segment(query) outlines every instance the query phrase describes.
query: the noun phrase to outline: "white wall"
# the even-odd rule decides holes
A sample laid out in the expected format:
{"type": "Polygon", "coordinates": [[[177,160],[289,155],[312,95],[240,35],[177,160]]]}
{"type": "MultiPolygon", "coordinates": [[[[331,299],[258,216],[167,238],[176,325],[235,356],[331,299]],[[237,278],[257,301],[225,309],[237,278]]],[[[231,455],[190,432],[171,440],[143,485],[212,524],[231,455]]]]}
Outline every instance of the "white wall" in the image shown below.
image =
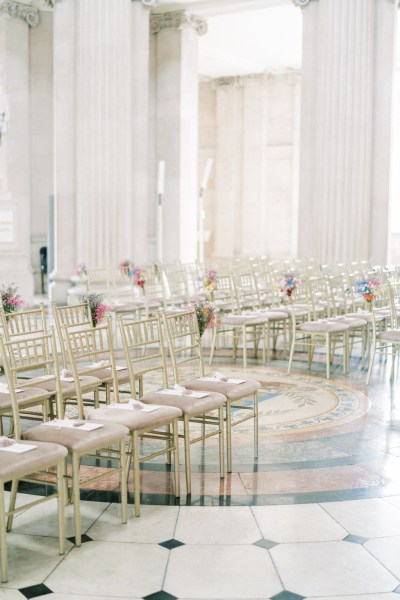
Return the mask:
{"type": "Polygon", "coordinates": [[[214,169],[205,198],[205,230],[211,235],[205,246],[206,259],[246,255],[267,254],[271,256],[292,256],[295,252],[293,237],[298,224],[297,201],[299,91],[300,79],[298,71],[289,71],[285,73],[223,78],[200,83],[199,126],[199,174],[203,172],[207,158],[215,158],[214,169]]]}

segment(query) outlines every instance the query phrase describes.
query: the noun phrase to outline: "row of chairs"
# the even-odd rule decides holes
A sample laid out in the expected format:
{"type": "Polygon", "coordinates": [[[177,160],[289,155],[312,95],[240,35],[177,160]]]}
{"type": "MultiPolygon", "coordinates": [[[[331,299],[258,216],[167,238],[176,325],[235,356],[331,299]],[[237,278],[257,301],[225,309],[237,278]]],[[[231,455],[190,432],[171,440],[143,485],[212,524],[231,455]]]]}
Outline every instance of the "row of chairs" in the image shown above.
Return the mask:
{"type": "MultiPolygon", "coordinates": [[[[4,492],[0,493],[3,513],[8,516],[8,529],[11,528],[19,479],[30,473],[31,460],[35,459],[34,470],[57,465],[62,474],[62,483],[58,478],[59,522],[63,521],[63,508],[68,497],[65,455],[69,456],[72,477],[70,497],[74,507],[75,543],[81,545],[79,474],[83,457],[90,455],[115,461],[115,468],[106,470],[107,477],[117,471],[120,483],[122,522],[127,520],[127,477],[132,464],[135,514],[140,515],[140,463],[165,454],[169,463],[174,463],[175,496],[180,496],[179,459],[179,438],[183,437],[185,456],[186,492],[191,493],[190,445],[217,435],[219,442],[220,476],[225,476],[225,434],[226,439],[227,470],[232,471],[232,428],[247,419],[254,421],[255,455],[258,450],[258,418],[257,395],[259,383],[253,380],[237,380],[225,377],[205,377],[200,336],[194,310],[171,314],[158,314],[151,318],[137,321],[120,318],[118,324],[123,347],[121,357],[116,352],[109,320],[95,328],[88,318],[89,308],[86,304],[73,307],[53,307],[59,339],[44,317],[44,307],[1,316],[5,335],[0,348],[8,389],[0,391],[0,415],[11,417],[12,435],[19,445],[33,444],[33,449],[19,455],[18,465],[25,468],[16,471],[4,469],[0,459],[1,490],[6,481],[13,480],[9,510],[4,509],[4,492]],[[42,448],[52,449],[58,461],[42,461],[42,448]],[[30,422],[26,429],[27,418],[38,417],[44,421],[38,425],[30,422]],[[165,334],[167,334],[171,364],[167,365],[165,334]],[[143,384],[150,377],[152,390],[143,392],[143,384]],[[175,387],[169,386],[169,376],[172,369],[175,387]],[[152,440],[148,453],[144,451],[147,439],[152,440]],[[65,418],[72,409],[78,418],[65,418]],[[153,446],[155,438],[162,442],[155,451],[153,446]],[[106,386],[105,394],[99,394],[100,385],[106,386]],[[131,394],[128,401],[125,394],[128,390],[131,394]],[[118,379],[118,374],[123,372],[125,377],[118,379]]],[[[6,559],[2,559],[2,579],[7,579],[6,559]]],[[[5,545],[5,531],[0,538],[5,545]]],[[[60,553],[65,548],[60,541],[60,553]]]]}

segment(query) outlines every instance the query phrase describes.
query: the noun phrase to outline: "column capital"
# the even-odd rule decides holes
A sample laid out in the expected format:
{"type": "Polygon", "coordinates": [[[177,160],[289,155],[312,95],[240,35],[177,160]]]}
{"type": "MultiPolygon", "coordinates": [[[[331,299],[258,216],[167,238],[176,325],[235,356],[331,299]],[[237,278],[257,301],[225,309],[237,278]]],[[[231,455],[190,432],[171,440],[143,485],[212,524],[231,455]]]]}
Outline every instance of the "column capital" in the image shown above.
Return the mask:
{"type": "Polygon", "coordinates": [[[0,0],[0,15],[5,14],[12,18],[18,18],[25,21],[30,27],[35,27],[39,25],[40,19],[40,14],[38,9],[30,5],[24,4],[15,0],[0,0]]]}
{"type": "Polygon", "coordinates": [[[151,8],[151,7],[155,7],[157,4],[157,0],[132,0],[132,2],[140,2],[143,6],[151,8]]]}
{"type": "Polygon", "coordinates": [[[207,31],[207,23],[203,18],[192,14],[184,10],[151,14],[150,21],[151,33],[156,34],[165,29],[175,29],[194,28],[198,35],[204,35],[207,31]]]}
{"type": "Polygon", "coordinates": [[[292,0],[294,5],[297,7],[303,8],[309,4],[310,0],[292,0]]]}

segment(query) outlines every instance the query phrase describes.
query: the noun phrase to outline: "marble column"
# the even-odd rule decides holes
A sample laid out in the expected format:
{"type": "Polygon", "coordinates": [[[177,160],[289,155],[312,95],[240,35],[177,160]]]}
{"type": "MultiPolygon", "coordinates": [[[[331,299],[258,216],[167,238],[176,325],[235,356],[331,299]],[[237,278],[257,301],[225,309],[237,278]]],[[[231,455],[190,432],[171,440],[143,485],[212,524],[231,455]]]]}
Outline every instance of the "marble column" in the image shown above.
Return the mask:
{"type": "Polygon", "coordinates": [[[214,243],[213,248],[215,257],[232,257],[242,254],[241,246],[242,236],[241,210],[242,196],[243,132],[243,91],[241,87],[240,77],[218,78],[214,83],[216,87],[216,118],[217,128],[215,184],[216,204],[214,214],[214,243]]]}
{"type": "Polygon", "coordinates": [[[151,31],[154,35],[156,82],[155,86],[156,104],[156,160],[166,160],[166,174],[163,210],[163,262],[179,261],[192,262],[197,258],[197,227],[198,193],[197,166],[198,142],[198,36],[206,32],[206,24],[202,19],[183,11],[171,12],[151,15],[151,31]]]}
{"type": "Polygon", "coordinates": [[[302,6],[303,15],[302,113],[300,159],[299,237],[299,255],[313,257],[323,262],[338,262],[371,258],[373,262],[385,263],[387,254],[388,221],[390,134],[395,23],[396,19],[394,0],[294,0],[295,4],[302,6]]]}
{"type": "Polygon", "coordinates": [[[266,119],[267,103],[267,97],[266,74],[241,77],[243,88],[243,169],[241,213],[241,252],[247,256],[257,256],[264,254],[266,239],[265,233],[266,207],[265,182],[265,155],[267,127],[266,119]]]}
{"type": "Polygon", "coordinates": [[[142,1],[134,0],[131,5],[131,25],[132,29],[131,48],[132,71],[131,75],[132,95],[131,111],[132,125],[132,156],[131,160],[132,182],[132,220],[131,251],[129,255],[136,264],[147,263],[149,256],[148,223],[149,217],[149,79],[150,27],[149,21],[150,15],[149,7],[154,4],[153,0],[142,1]]]}
{"type": "Polygon", "coordinates": [[[0,148],[0,285],[14,283],[18,286],[21,297],[28,303],[33,302],[33,279],[30,262],[30,218],[31,214],[30,199],[30,105],[29,82],[29,29],[38,25],[40,20],[39,11],[35,8],[13,0],[6,2],[0,2],[0,86],[7,105],[7,129],[1,137],[0,148]]]}
{"type": "Polygon", "coordinates": [[[90,268],[116,268],[121,259],[128,258],[140,263],[146,259],[147,239],[148,103],[149,58],[148,39],[148,8],[153,0],[132,1],[128,0],[61,0],[55,4],[55,109],[57,226],[56,243],[56,271],[52,278],[59,283],[60,295],[65,295],[65,288],[76,264],[83,261],[90,268]]]}

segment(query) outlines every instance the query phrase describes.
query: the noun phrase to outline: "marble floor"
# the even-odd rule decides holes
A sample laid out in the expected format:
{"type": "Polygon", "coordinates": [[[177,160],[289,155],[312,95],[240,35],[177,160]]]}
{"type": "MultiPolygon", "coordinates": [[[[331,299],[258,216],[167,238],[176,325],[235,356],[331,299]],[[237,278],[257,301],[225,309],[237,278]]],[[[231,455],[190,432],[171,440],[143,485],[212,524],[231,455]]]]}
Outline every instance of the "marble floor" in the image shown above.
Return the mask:
{"type": "MultiPolygon", "coordinates": [[[[334,366],[331,382],[325,381],[323,361],[316,360],[309,373],[303,358],[298,356],[290,380],[310,390],[315,383],[316,395],[337,392],[341,406],[329,397],[319,412],[314,410],[312,393],[304,407],[298,399],[298,389],[292,397],[296,407],[306,411],[303,416],[295,414],[296,428],[276,427],[276,414],[280,396],[267,396],[261,401],[260,448],[258,460],[253,457],[251,427],[241,427],[234,435],[234,466],[233,473],[219,480],[216,447],[210,439],[204,448],[193,446],[193,494],[186,497],[182,472],[183,493],[179,501],[174,500],[170,471],[163,463],[144,463],[142,474],[142,516],[135,519],[131,503],[129,523],[121,525],[117,491],[111,486],[83,490],[82,523],[85,542],[79,549],[73,545],[72,507],[67,509],[67,554],[61,557],[57,552],[56,505],[48,503],[19,514],[8,537],[10,572],[9,583],[0,585],[0,599],[15,600],[47,597],[53,600],[87,600],[95,598],[145,600],[199,599],[328,600],[395,600],[400,597],[400,398],[397,372],[394,384],[389,383],[389,369],[383,362],[375,364],[370,387],[365,386],[365,372],[357,359],[353,359],[350,374],[343,377],[339,367],[334,366]]],[[[278,356],[266,366],[254,361],[249,364],[248,373],[266,383],[285,377],[286,361],[278,356]]],[[[217,366],[228,371],[228,359],[217,366]]],[[[231,368],[240,373],[240,362],[231,368]]]]}

